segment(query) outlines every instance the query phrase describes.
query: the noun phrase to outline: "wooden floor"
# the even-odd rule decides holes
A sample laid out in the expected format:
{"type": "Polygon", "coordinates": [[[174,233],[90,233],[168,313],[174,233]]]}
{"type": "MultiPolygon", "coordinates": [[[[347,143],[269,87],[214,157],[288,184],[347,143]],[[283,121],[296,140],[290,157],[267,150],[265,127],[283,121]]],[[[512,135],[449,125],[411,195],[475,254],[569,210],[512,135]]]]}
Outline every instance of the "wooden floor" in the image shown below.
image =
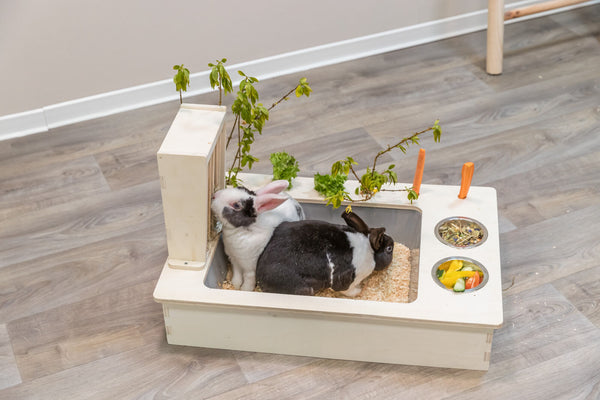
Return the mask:
{"type": "MultiPolygon", "coordinates": [[[[353,362],[166,345],[161,306],[151,296],[167,254],[155,154],[179,106],[174,102],[52,130],[47,133],[0,142],[0,399],[163,399],[167,398],[256,399],[310,398],[315,399],[600,399],[600,92],[600,5],[506,26],[504,75],[491,77],[484,73],[485,31],[306,72],[315,94],[308,99],[292,99],[274,110],[262,136],[256,141],[257,172],[269,172],[268,153],[283,149],[297,156],[304,176],[326,171],[332,162],[350,154],[363,166],[386,144],[440,120],[443,130],[442,143],[434,144],[430,135],[421,142],[428,152],[424,183],[458,184],[462,162],[475,162],[474,185],[491,186],[498,190],[504,294],[504,326],[495,333],[489,372],[353,362]]],[[[294,85],[301,74],[260,82],[262,100],[267,103],[294,85]]],[[[395,162],[399,180],[412,183],[417,147],[404,154],[394,153],[384,161],[395,162]]],[[[193,102],[215,103],[215,94],[189,99],[193,102]]]]}

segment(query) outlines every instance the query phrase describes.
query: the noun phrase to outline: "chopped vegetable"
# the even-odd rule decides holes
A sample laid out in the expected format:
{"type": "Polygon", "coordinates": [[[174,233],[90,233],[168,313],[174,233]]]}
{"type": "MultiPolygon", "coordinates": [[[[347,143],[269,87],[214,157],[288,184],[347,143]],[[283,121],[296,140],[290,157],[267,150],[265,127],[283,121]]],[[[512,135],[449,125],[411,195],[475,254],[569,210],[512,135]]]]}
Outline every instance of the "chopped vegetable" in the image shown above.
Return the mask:
{"type": "Polygon", "coordinates": [[[437,268],[436,275],[440,282],[447,288],[455,291],[456,292],[462,292],[468,289],[472,289],[478,286],[481,282],[483,278],[483,273],[477,265],[468,261],[455,259],[455,260],[446,261],[437,268]]]}
{"type": "Polygon", "coordinates": [[[480,283],[480,277],[479,273],[476,273],[467,280],[466,285],[466,289],[471,289],[477,287],[480,283]]]}
{"type": "Polygon", "coordinates": [[[444,277],[440,279],[440,282],[446,286],[446,287],[451,288],[456,284],[457,280],[464,278],[468,278],[472,276],[478,274],[474,271],[454,271],[452,272],[447,272],[444,277]]]}
{"type": "Polygon", "coordinates": [[[453,290],[456,292],[464,292],[465,288],[466,287],[464,278],[460,278],[459,280],[458,278],[453,288],[453,290]]]}

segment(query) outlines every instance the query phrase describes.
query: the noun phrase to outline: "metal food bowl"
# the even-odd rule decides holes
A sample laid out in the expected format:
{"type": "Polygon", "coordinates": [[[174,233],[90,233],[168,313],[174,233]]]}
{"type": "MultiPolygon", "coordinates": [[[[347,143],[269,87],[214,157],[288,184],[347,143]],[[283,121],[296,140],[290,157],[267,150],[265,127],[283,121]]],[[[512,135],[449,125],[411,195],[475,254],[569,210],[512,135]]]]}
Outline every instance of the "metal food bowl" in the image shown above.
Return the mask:
{"type": "Polygon", "coordinates": [[[484,287],[489,279],[489,274],[486,268],[479,262],[470,258],[466,257],[448,257],[440,260],[433,266],[432,271],[432,279],[442,288],[446,290],[453,291],[453,289],[445,286],[440,280],[437,275],[437,271],[441,265],[449,261],[458,260],[467,262],[471,264],[476,268],[483,272],[483,278],[479,285],[471,289],[467,289],[462,292],[454,292],[458,294],[474,292],[484,287]]]}
{"type": "Polygon", "coordinates": [[[441,220],[435,227],[435,236],[443,243],[451,247],[463,249],[476,247],[484,243],[488,237],[488,233],[486,228],[483,224],[476,220],[471,218],[458,216],[454,216],[441,220]],[[446,237],[445,232],[453,228],[459,232],[459,236],[446,237]],[[478,239],[469,238],[469,235],[473,233],[473,232],[478,233],[478,239]]]}

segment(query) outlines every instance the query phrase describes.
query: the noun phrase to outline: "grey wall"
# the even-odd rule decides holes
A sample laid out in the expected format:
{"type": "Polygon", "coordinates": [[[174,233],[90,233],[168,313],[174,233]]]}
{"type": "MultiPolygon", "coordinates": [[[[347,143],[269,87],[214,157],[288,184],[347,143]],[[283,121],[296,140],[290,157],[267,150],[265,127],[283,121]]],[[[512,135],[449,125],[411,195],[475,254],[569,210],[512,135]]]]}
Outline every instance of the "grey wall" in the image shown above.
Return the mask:
{"type": "Polygon", "coordinates": [[[185,63],[192,73],[207,70],[206,64],[216,58],[227,57],[232,64],[394,29],[487,8],[486,0],[379,0],[375,1],[353,0],[254,1],[234,0],[205,1],[191,0],[51,0],[0,0],[0,116],[34,109],[70,100],[171,78],[173,64],[185,63]]]}

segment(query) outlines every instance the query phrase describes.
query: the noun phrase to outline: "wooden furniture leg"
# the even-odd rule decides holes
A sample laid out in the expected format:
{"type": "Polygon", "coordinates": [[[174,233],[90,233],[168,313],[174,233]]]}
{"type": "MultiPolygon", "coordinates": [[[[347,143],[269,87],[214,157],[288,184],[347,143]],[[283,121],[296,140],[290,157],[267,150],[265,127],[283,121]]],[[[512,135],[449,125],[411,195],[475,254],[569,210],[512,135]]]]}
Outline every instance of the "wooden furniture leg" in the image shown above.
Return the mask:
{"type": "Polygon", "coordinates": [[[502,73],[503,53],[504,19],[504,0],[488,0],[488,17],[487,40],[486,72],[491,75],[498,75],[502,73]]]}

